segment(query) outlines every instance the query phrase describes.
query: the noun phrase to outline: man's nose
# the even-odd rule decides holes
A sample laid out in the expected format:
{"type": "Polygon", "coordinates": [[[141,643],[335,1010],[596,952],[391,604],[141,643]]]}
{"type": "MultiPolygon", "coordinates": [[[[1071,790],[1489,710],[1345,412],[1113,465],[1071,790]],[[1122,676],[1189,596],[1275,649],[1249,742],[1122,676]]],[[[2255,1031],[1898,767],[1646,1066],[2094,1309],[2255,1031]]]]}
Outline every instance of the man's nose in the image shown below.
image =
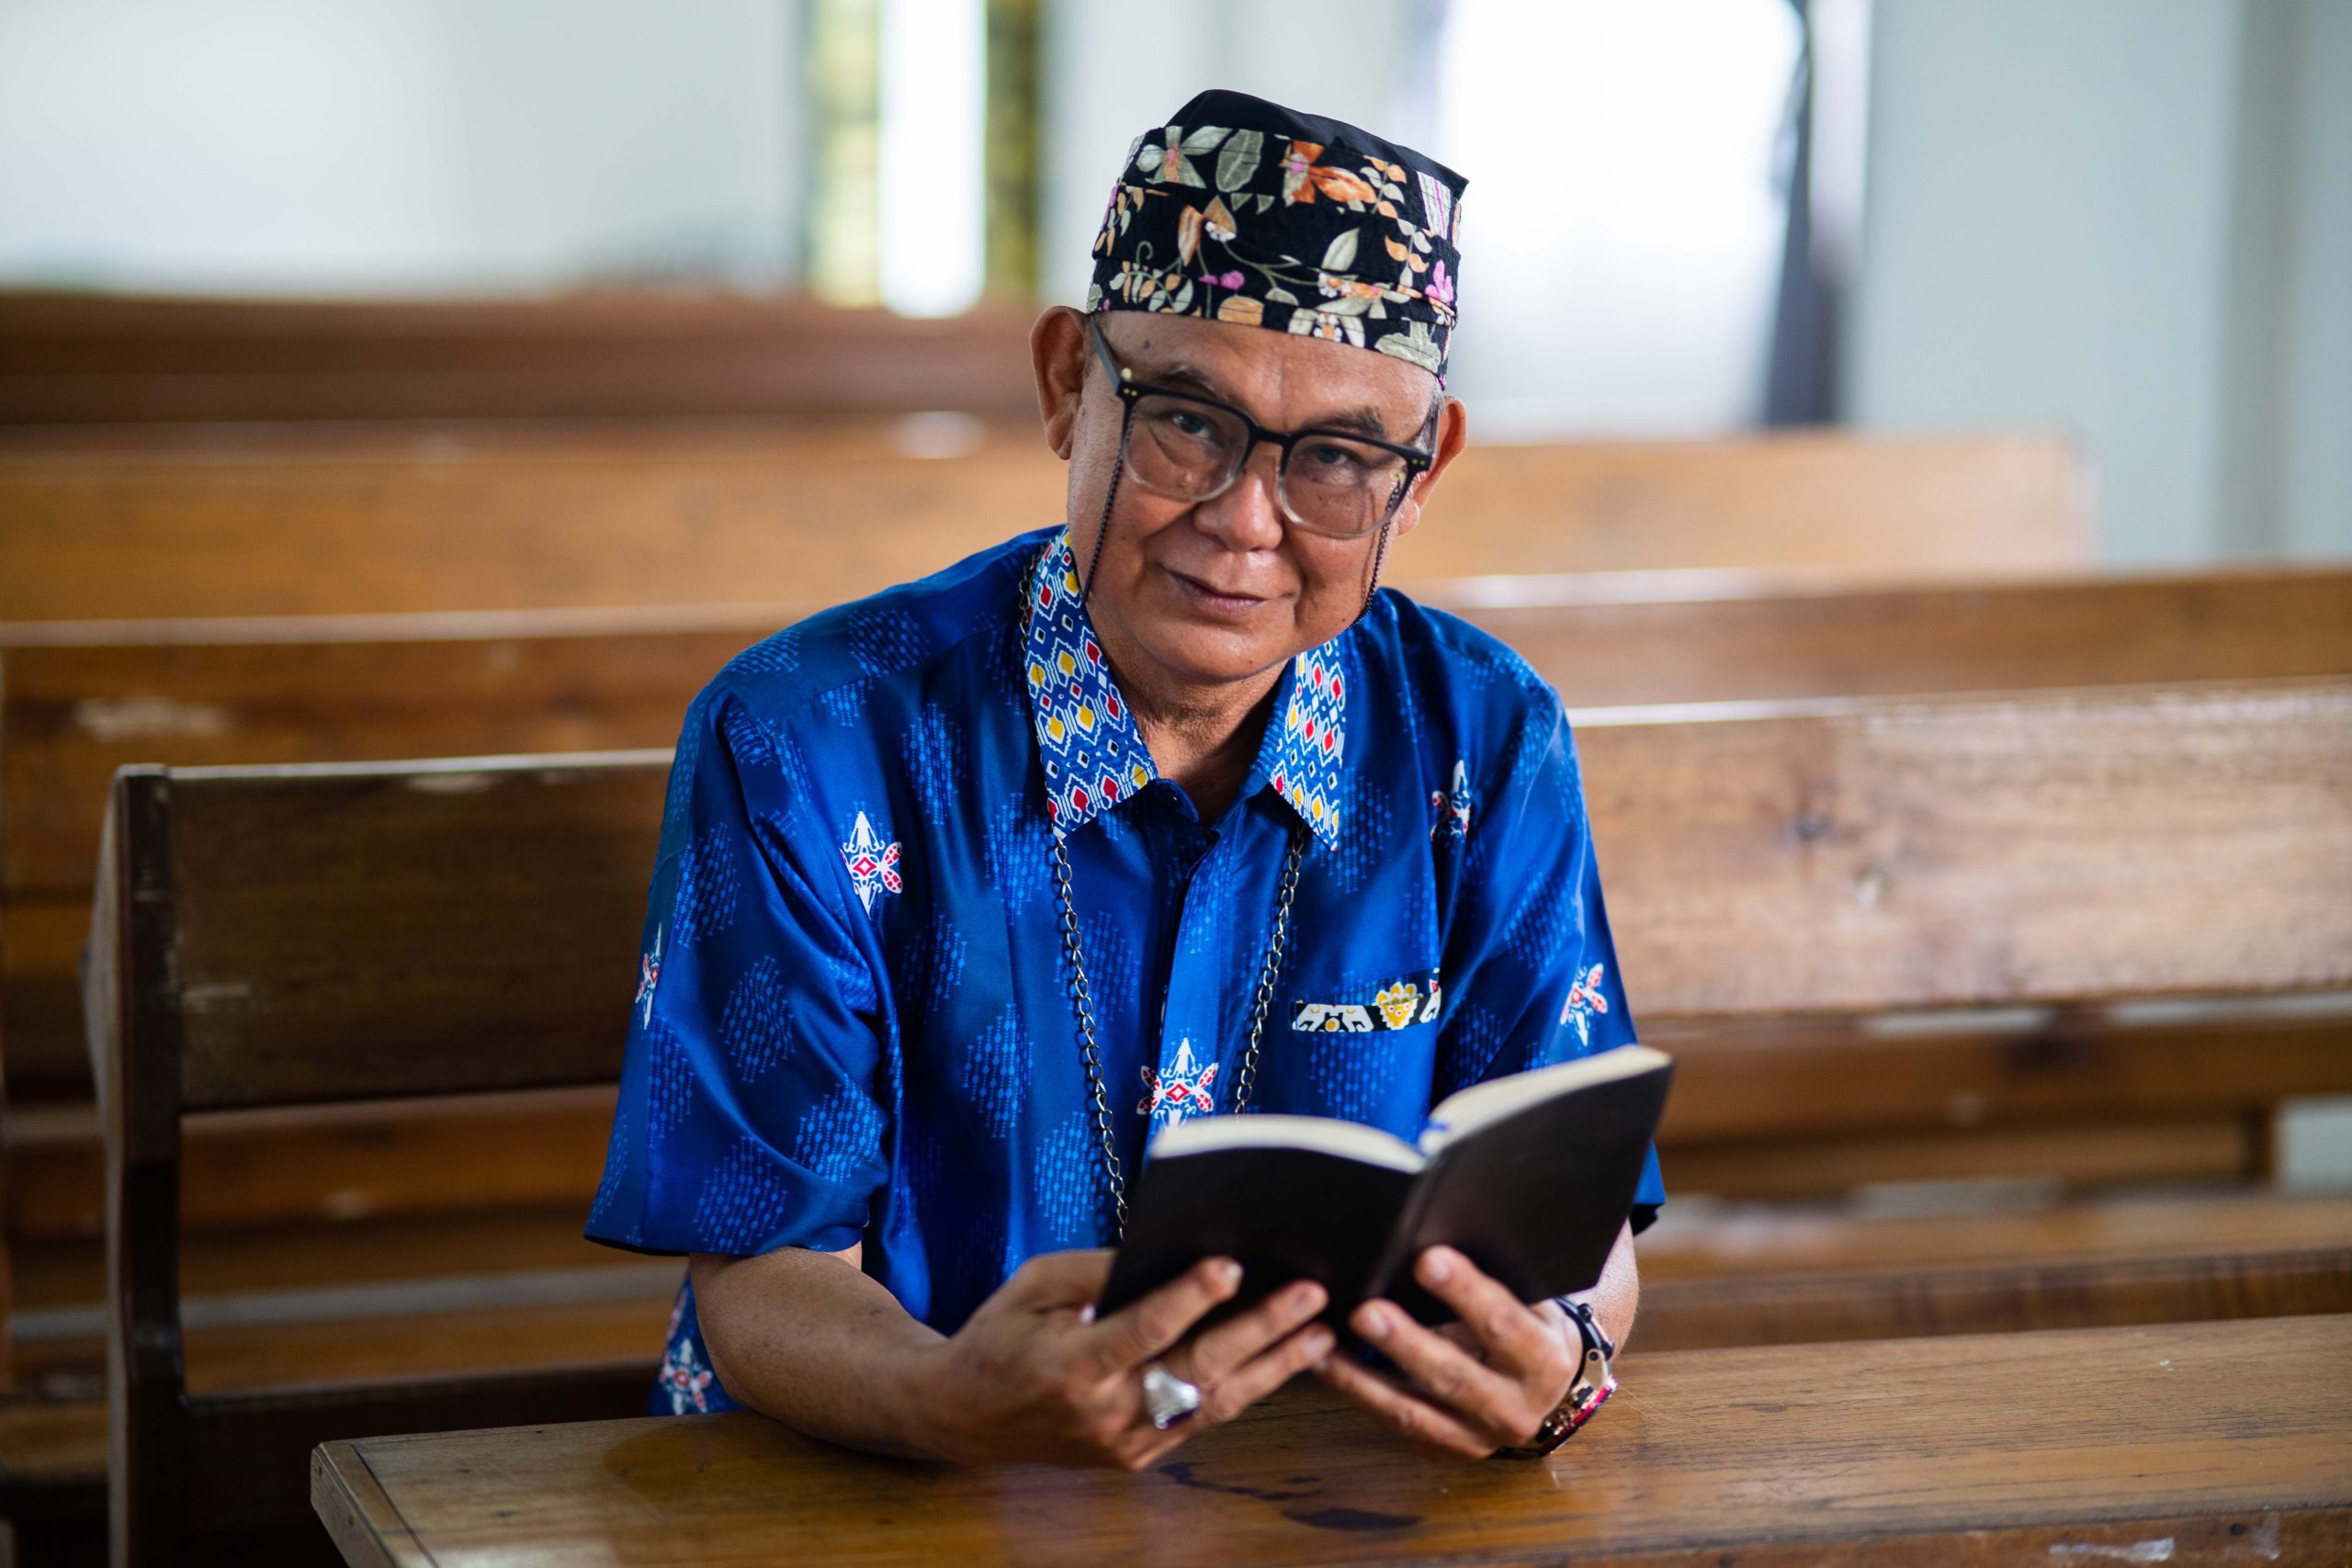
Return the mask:
{"type": "Polygon", "coordinates": [[[1273,549],[1281,545],[1284,525],[1279,495],[1281,448],[1270,442],[1259,442],[1252,448],[1232,483],[1223,492],[1196,507],[1196,521],[1228,547],[1236,550],[1273,549]]]}

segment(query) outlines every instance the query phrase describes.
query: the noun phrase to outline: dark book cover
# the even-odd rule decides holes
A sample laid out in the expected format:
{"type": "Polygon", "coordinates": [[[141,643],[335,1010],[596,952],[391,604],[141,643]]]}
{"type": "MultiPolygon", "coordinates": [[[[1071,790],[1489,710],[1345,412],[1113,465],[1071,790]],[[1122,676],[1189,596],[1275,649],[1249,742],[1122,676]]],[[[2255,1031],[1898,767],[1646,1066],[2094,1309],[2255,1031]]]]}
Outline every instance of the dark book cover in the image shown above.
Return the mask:
{"type": "Polygon", "coordinates": [[[1672,1076],[1670,1059],[1643,1046],[1629,1047],[1477,1085],[1442,1102],[1417,1147],[1377,1130],[1319,1118],[1255,1115],[1181,1122],[1155,1140],[1139,1180],[1125,1236],[1098,1310],[1115,1312],[1209,1256],[1233,1256],[1245,1269],[1239,1293],[1208,1321],[1227,1317],[1300,1277],[1320,1281],[1332,1297],[1324,1319],[1338,1327],[1363,1300],[1385,1294],[1427,1324],[1453,1315],[1410,1280],[1411,1262],[1427,1246],[1453,1245],[1526,1302],[1587,1289],[1595,1283],[1629,1212],[1672,1076]]]}

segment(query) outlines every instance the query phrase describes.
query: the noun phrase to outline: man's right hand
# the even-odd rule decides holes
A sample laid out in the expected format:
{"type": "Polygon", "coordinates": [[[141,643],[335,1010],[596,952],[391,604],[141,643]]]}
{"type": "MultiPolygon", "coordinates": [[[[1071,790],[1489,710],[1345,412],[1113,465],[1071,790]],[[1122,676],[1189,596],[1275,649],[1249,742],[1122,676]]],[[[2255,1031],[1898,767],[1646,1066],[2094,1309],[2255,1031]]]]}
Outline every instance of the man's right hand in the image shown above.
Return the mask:
{"type": "Polygon", "coordinates": [[[1296,1281],[1215,1328],[1192,1335],[1199,1319],[1236,1293],[1241,1270],[1230,1258],[1206,1258],[1175,1280],[1114,1314],[1095,1320],[1091,1308],[1109,1278],[1111,1251],[1046,1253],[1031,1258],[979,1307],[958,1332],[905,1365],[900,1387],[922,1447],[945,1459],[965,1462],[1040,1461],[1144,1470],[1191,1435],[1231,1418],[1323,1358],[1334,1344],[1329,1329],[1311,1322],[1326,1304],[1326,1292],[1312,1281],[1296,1281]],[[1144,1410],[1143,1371],[1155,1359],[1202,1391],[1199,1411],[1164,1432],[1153,1427],[1144,1410]]]}

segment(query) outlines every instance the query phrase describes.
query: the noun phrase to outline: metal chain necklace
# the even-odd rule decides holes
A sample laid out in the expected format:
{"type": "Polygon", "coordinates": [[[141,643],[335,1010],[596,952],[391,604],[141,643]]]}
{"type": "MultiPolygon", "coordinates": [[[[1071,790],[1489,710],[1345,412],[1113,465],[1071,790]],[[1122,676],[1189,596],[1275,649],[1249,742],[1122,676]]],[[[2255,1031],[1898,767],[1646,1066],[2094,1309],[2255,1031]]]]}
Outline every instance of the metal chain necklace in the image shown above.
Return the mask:
{"type": "MultiPolygon", "coordinates": [[[[1125,1179],[1114,1141],[1088,976],[1071,887],[1071,871],[1060,835],[1054,834],[1050,853],[1058,903],[1064,953],[1071,971],[1071,996],[1100,1150],[1114,1209],[1116,1241],[1123,1240],[1128,1215],[1125,1179]]],[[[1253,1092],[1262,1044],[1262,1032],[1285,954],[1288,927],[1307,835],[1303,822],[1292,826],[1280,879],[1272,932],[1254,994],[1250,1031],[1229,1113],[1245,1112],[1253,1092]]],[[[1036,612],[1039,575],[1050,549],[1031,575],[1023,620],[1024,637],[1036,612]]]]}
{"type": "MultiPolygon", "coordinates": [[[[1095,1124],[1115,1214],[1114,1241],[1123,1241],[1128,1213],[1124,1168],[1115,1147],[1101,1062],[1091,993],[1071,891],[1071,873],[1063,844],[1057,836],[1050,852],[1059,905],[1064,951],[1071,970],[1071,998],[1080,1035],[1080,1055],[1086,1073],[1095,1124]]],[[[1262,1032],[1286,949],[1287,929],[1306,838],[1303,826],[1293,826],[1283,868],[1272,933],[1257,985],[1249,1035],[1229,1113],[1245,1112],[1254,1088],[1262,1043],[1262,1032]]]]}

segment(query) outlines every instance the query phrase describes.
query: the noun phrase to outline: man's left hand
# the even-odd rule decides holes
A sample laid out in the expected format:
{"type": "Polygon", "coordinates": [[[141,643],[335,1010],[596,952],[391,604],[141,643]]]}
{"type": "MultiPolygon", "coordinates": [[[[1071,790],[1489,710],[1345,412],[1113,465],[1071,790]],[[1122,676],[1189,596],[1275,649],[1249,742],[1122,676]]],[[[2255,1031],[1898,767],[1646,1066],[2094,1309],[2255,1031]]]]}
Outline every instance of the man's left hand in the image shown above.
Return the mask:
{"type": "Polygon", "coordinates": [[[1394,1303],[1378,1298],[1359,1305],[1349,1320],[1355,1331],[1401,1370],[1409,1382],[1363,1367],[1335,1348],[1316,1367],[1318,1375],[1391,1430],[1416,1443],[1458,1458],[1477,1459],[1528,1440],[1566,1396],[1582,1344],[1564,1312],[1550,1300],[1529,1306],[1450,1247],[1425,1249],[1415,1264],[1415,1278],[1426,1290],[1453,1308],[1460,1321],[1438,1331],[1422,1326],[1394,1303]]]}

